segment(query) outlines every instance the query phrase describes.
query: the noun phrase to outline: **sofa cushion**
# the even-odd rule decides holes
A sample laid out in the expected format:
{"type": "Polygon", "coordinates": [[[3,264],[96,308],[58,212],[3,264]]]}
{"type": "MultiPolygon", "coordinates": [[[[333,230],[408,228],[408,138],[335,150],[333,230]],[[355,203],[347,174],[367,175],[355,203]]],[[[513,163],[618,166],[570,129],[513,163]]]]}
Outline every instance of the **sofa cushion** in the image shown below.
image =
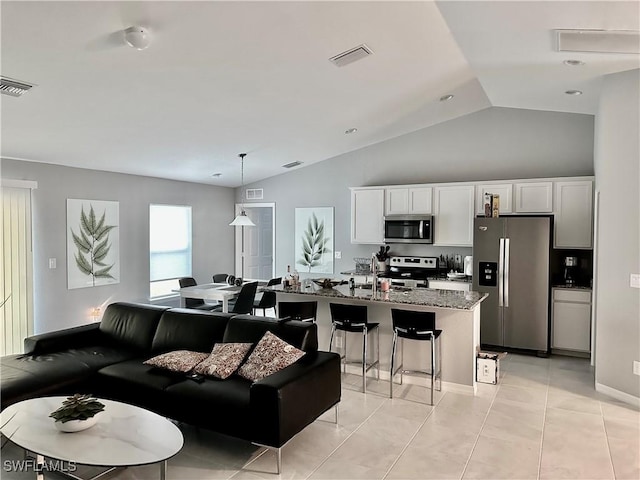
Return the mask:
{"type": "Polygon", "coordinates": [[[247,315],[239,315],[230,319],[226,329],[223,341],[224,343],[243,342],[250,342],[256,344],[264,335],[268,331],[295,347],[308,353],[316,352],[318,348],[317,333],[317,325],[311,322],[293,321],[288,321],[284,322],[269,318],[247,315]]]}
{"type": "Polygon", "coordinates": [[[247,360],[238,370],[238,374],[242,377],[252,381],[257,381],[281,370],[294,363],[304,355],[305,353],[284,341],[268,331],[267,331],[257,345],[247,360]]]}
{"type": "Polygon", "coordinates": [[[168,352],[151,358],[143,362],[146,366],[147,365],[176,372],[186,373],[194,369],[197,365],[208,357],[207,353],[189,351],[187,350],[177,350],[179,351],[168,352]]]}
{"type": "Polygon", "coordinates": [[[250,343],[217,343],[208,357],[197,365],[194,370],[196,373],[221,379],[225,379],[232,375],[238,368],[241,364],[249,351],[253,345],[250,343]]]}
{"type": "Polygon", "coordinates": [[[159,321],[152,343],[152,353],[159,353],[180,350],[187,350],[210,353],[215,343],[221,342],[229,319],[233,314],[217,312],[208,312],[189,309],[171,309],[163,313],[159,321]]]}
{"type": "Polygon", "coordinates": [[[122,348],[136,351],[142,354],[150,353],[153,338],[162,313],[168,308],[150,305],[127,303],[121,302],[110,304],[106,309],[100,324],[100,330],[107,342],[118,345],[122,348]]]}

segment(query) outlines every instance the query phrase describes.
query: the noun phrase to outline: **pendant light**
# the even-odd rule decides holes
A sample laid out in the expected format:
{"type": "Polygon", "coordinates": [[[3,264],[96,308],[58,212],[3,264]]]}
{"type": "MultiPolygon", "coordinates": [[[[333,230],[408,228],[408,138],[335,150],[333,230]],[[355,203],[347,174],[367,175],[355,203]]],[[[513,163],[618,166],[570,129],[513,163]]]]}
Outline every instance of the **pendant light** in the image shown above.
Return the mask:
{"type": "Polygon", "coordinates": [[[232,226],[256,226],[247,215],[244,209],[242,201],[244,194],[244,157],[248,154],[242,153],[238,155],[241,160],[241,200],[240,209],[241,211],[229,225],[232,226]]]}

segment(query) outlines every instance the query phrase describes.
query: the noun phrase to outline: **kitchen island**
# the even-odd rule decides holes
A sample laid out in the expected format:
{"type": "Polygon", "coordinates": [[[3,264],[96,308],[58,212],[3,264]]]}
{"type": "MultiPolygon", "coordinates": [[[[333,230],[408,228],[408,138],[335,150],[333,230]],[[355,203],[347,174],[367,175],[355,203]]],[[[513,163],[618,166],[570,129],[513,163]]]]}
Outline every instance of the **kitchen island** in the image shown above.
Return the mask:
{"type": "MultiPolygon", "coordinates": [[[[328,351],[331,325],[329,303],[341,303],[367,305],[369,322],[380,322],[380,349],[381,379],[388,379],[392,341],[391,308],[436,312],[436,327],[443,331],[441,338],[442,352],[442,383],[444,389],[471,392],[476,392],[475,359],[480,343],[480,304],[488,295],[483,293],[421,288],[393,288],[387,292],[378,291],[373,296],[371,289],[361,288],[351,289],[346,284],[327,289],[312,285],[304,287],[284,288],[280,286],[264,288],[276,292],[277,302],[318,300],[317,322],[318,326],[319,347],[328,351]]],[[[404,369],[424,369],[429,357],[429,347],[427,342],[405,341],[404,369]]],[[[361,337],[349,334],[347,347],[350,361],[359,359],[361,354],[361,337]]],[[[405,382],[423,384],[427,383],[424,378],[405,375],[405,382]]],[[[334,350],[342,350],[341,346],[334,340],[334,350]]],[[[376,343],[371,341],[370,352],[376,343]]],[[[359,373],[359,369],[354,367],[352,372],[359,373]]]]}

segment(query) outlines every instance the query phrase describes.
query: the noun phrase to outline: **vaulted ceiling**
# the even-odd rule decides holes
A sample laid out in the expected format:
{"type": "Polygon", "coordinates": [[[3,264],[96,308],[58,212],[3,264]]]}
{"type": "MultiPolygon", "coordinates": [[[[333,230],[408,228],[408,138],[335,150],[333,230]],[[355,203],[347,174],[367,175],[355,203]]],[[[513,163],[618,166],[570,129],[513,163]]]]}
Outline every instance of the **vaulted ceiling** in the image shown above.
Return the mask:
{"type": "Polygon", "coordinates": [[[640,30],[640,2],[634,1],[545,1],[273,2],[269,1],[21,2],[1,2],[1,75],[37,85],[20,98],[1,96],[2,157],[227,186],[240,185],[238,153],[246,151],[245,181],[250,182],[286,172],[282,165],[295,161],[304,162],[298,169],[328,158],[492,106],[596,114],[602,75],[640,67],[640,55],[557,52],[555,29],[640,30]],[[138,52],[124,43],[123,28],[141,24],[152,32],[152,44],[138,52]],[[374,53],[354,63],[338,68],[328,58],[365,43],[374,53]],[[585,62],[577,67],[563,64],[569,59],[585,62]],[[566,95],[566,90],[581,90],[582,96],[566,95]],[[450,101],[439,101],[445,95],[454,95],[450,101]]]}

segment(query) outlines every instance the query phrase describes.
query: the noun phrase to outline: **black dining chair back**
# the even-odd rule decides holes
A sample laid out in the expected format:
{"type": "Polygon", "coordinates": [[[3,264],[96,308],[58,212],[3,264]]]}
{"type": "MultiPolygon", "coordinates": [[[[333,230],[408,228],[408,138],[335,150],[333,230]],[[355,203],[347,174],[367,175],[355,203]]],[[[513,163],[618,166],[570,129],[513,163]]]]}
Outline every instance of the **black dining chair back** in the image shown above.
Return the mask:
{"type": "MultiPolygon", "coordinates": [[[[208,304],[202,299],[190,298],[185,298],[185,307],[187,308],[203,310],[213,310],[217,306],[208,304]]],[[[192,277],[183,277],[178,280],[180,288],[196,286],[197,284],[196,280],[192,277]]]]}
{"type": "Polygon", "coordinates": [[[278,314],[279,318],[289,318],[295,320],[315,322],[317,317],[317,301],[301,301],[297,302],[278,302],[278,314]]]}
{"type": "Polygon", "coordinates": [[[250,314],[252,311],[257,290],[258,282],[251,282],[242,286],[237,298],[233,306],[230,310],[230,313],[241,314],[250,314]]]}
{"type": "MultiPolygon", "coordinates": [[[[263,316],[266,316],[266,310],[272,308],[275,310],[276,302],[276,293],[272,291],[267,291],[262,293],[262,297],[257,300],[254,300],[253,310],[253,314],[255,314],[257,309],[262,309],[263,313],[263,316]]],[[[271,278],[267,283],[266,287],[277,285],[282,283],[282,277],[271,278]]]]}
{"type": "Polygon", "coordinates": [[[227,278],[229,275],[225,273],[217,273],[219,274],[214,274],[212,278],[213,278],[213,283],[226,283],[227,279],[227,278]]]}

